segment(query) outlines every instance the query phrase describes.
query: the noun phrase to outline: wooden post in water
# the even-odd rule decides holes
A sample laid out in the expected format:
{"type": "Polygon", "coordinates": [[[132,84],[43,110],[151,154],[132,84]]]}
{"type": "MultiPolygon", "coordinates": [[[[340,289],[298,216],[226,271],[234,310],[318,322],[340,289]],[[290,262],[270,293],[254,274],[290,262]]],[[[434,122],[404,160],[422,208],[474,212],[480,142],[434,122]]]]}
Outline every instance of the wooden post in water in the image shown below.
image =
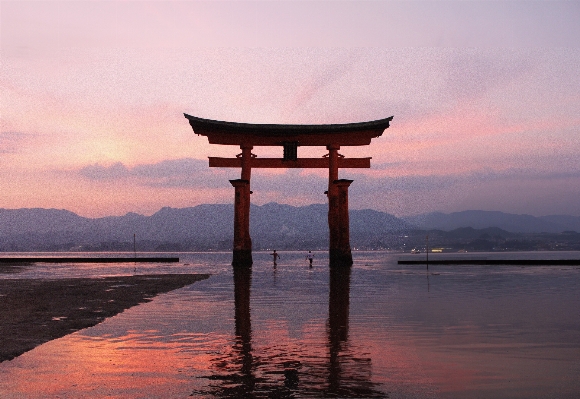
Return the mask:
{"type": "Polygon", "coordinates": [[[231,180],[229,181],[235,189],[234,212],[234,232],[233,255],[232,265],[236,266],[252,266],[252,248],[249,227],[250,197],[249,181],[241,179],[231,180]]]}
{"type": "Polygon", "coordinates": [[[429,247],[428,240],[429,236],[427,234],[426,239],[426,268],[428,271],[429,261],[428,255],[429,251],[429,247]]]}
{"type": "Polygon", "coordinates": [[[350,244],[349,227],[348,190],[352,180],[342,179],[336,179],[332,184],[336,191],[336,195],[331,199],[329,194],[329,227],[330,233],[329,256],[331,266],[351,266],[353,262],[350,244]]]}

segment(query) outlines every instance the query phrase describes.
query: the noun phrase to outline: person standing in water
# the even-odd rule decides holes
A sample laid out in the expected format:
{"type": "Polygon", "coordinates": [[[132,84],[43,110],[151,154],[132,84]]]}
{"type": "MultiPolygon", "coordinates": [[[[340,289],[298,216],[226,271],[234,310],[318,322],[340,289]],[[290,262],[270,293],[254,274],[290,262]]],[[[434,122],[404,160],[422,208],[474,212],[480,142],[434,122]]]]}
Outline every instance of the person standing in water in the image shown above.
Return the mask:
{"type": "Polygon", "coordinates": [[[312,268],[313,259],[313,255],[310,250],[309,252],[308,250],[308,253],[306,257],[307,260],[308,258],[309,263],[309,267],[312,268]]]}
{"type": "Polygon", "coordinates": [[[280,259],[280,257],[277,253],[275,249],[270,255],[273,256],[273,265],[276,266],[277,264],[277,259],[280,259]]]}

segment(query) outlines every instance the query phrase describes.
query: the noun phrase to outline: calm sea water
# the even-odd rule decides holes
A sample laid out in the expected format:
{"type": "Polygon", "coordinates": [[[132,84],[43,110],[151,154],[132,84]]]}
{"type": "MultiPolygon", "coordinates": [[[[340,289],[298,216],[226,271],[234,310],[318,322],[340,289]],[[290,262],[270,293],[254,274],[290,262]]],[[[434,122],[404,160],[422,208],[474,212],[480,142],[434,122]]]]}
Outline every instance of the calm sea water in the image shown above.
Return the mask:
{"type": "MultiPolygon", "coordinates": [[[[180,256],[180,264],[138,264],[136,273],[212,273],[211,278],[157,297],[152,302],[134,307],[100,324],[42,345],[12,361],[0,363],[0,398],[183,398],[187,397],[216,398],[388,397],[395,398],[578,398],[580,394],[580,267],[454,266],[417,266],[397,265],[397,259],[410,256],[378,252],[356,252],[351,270],[329,269],[326,252],[315,253],[314,268],[309,268],[303,252],[283,252],[275,268],[267,252],[255,253],[252,273],[233,273],[230,253],[198,253],[158,254],[180,256]]],[[[134,274],[134,263],[37,265],[19,274],[4,275],[0,278],[59,278],[134,274]]],[[[441,256],[577,259],[580,253],[543,253],[479,254],[445,255],[441,256]]]]}

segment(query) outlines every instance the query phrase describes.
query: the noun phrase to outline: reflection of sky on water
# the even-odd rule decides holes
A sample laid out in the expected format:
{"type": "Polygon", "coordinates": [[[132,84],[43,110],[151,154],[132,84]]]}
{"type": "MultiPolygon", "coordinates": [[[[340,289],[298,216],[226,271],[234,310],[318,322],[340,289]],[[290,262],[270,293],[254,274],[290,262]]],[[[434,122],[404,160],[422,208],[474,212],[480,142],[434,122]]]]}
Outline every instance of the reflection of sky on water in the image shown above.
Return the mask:
{"type": "MultiPolygon", "coordinates": [[[[268,397],[372,396],[407,397],[576,397],[580,389],[580,268],[568,267],[432,266],[428,275],[422,267],[396,265],[397,255],[378,253],[356,253],[351,276],[330,274],[323,253],[315,257],[315,268],[309,270],[302,253],[283,253],[275,270],[266,254],[256,253],[252,274],[239,279],[235,289],[229,254],[181,254],[182,264],[175,266],[178,271],[214,271],[212,278],[158,297],[152,302],[136,307],[93,327],[41,346],[15,360],[0,364],[0,390],[8,398],[57,396],[66,397],[186,397],[190,395],[212,397],[268,397]],[[349,298],[340,294],[350,291],[349,298]]],[[[83,272],[96,273],[96,266],[83,272]]]]}

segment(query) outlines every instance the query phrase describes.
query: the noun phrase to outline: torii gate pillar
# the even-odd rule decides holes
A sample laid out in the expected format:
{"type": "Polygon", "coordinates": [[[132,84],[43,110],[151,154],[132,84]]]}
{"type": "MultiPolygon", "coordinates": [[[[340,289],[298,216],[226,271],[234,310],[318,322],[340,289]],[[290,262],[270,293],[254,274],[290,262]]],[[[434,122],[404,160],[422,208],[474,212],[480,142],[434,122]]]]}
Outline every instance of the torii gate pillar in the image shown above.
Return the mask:
{"type": "Polygon", "coordinates": [[[234,233],[233,256],[232,264],[235,266],[243,266],[252,265],[252,246],[249,228],[250,224],[250,198],[251,192],[250,188],[251,170],[251,162],[253,146],[245,144],[240,146],[242,153],[240,154],[241,160],[241,179],[233,180],[229,181],[235,189],[234,212],[234,233]]]}
{"type": "Polygon", "coordinates": [[[332,144],[327,146],[328,151],[329,171],[329,184],[327,193],[329,206],[328,214],[329,236],[329,257],[331,265],[346,265],[350,266],[353,263],[349,237],[348,191],[348,188],[353,180],[338,179],[338,170],[339,156],[338,152],[340,145],[332,144]]]}
{"type": "Polygon", "coordinates": [[[349,266],[353,264],[353,260],[351,251],[349,233],[349,218],[348,195],[348,189],[353,180],[341,179],[332,181],[332,187],[336,193],[332,195],[329,189],[329,210],[328,214],[329,234],[329,255],[330,265],[337,266],[349,266]]]}
{"type": "Polygon", "coordinates": [[[230,180],[230,182],[235,189],[234,212],[234,232],[233,255],[232,265],[236,266],[247,265],[252,265],[252,250],[251,239],[249,231],[250,201],[250,180],[238,179],[236,180],[230,180]]]}

